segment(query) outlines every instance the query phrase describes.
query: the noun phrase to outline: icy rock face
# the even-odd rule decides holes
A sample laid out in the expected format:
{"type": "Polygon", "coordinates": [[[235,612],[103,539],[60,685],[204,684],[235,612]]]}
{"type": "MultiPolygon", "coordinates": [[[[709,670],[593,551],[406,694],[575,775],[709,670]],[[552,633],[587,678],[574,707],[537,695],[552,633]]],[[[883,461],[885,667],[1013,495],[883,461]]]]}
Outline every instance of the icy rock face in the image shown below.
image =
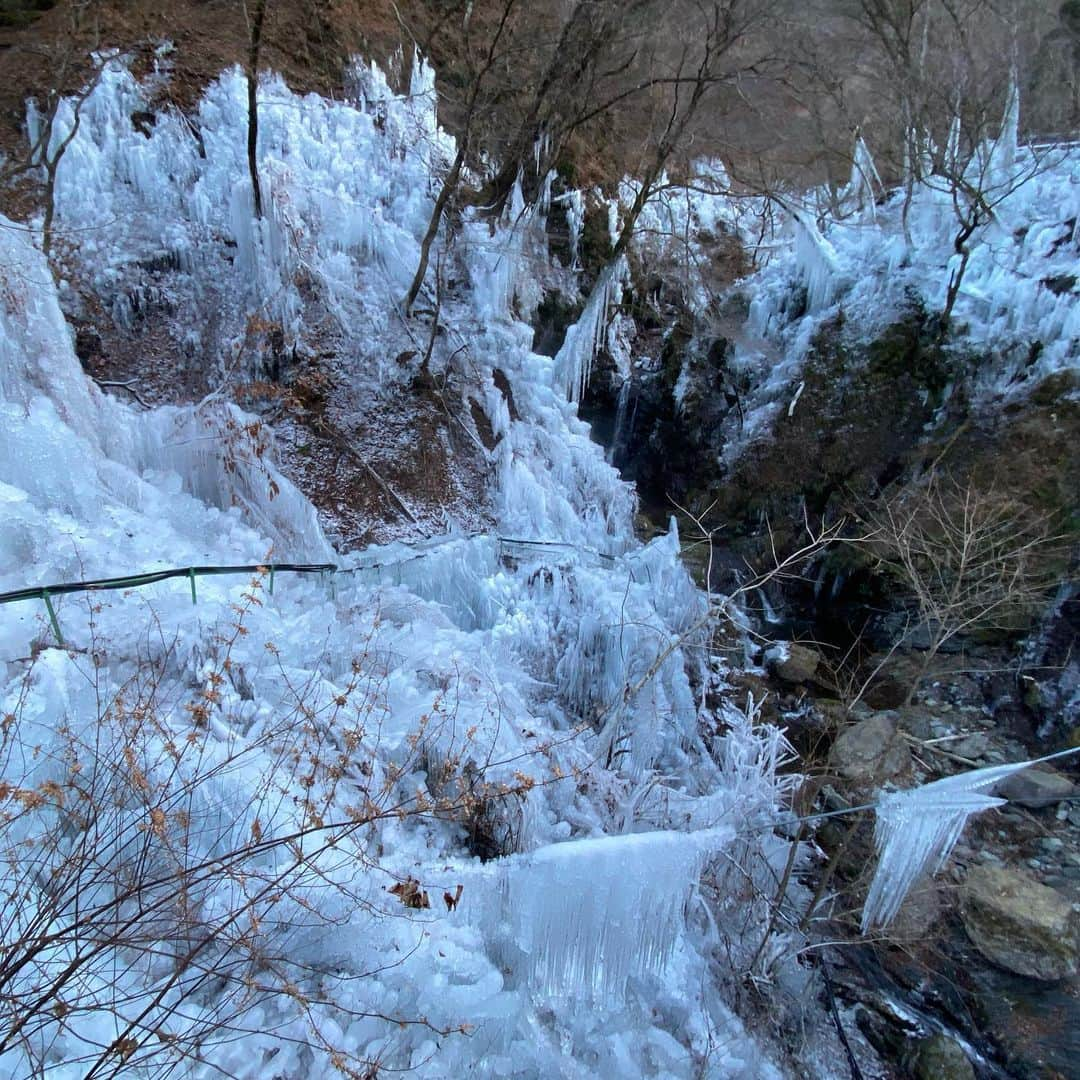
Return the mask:
{"type": "MultiPolygon", "coordinates": [[[[5,220],[0,225],[0,269],[7,289],[0,307],[0,404],[9,418],[0,431],[0,479],[26,492],[43,513],[62,510],[77,520],[92,516],[103,500],[135,513],[160,500],[162,518],[175,522],[192,511],[192,498],[203,515],[212,507],[231,518],[234,529],[243,521],[263,533],[262,541],[252,532],[237,546],[246,556],[238,561],[263,561],[272,547],[278,558],[323,561],[331,554],[310,504],[274,466],[266,432],[252,427],[254,420],[230,405],[138,412],[102,394],[81,370],[45,261],[20,228],[5,220]],[[169,496],[162,491],[175,481],[175,489],[169,496]]],[[[66,576],[105,576],[122,567],[114,560],[110,566],[86,564],[75,574],[67,562],[66,576]]],[[[177,549],[163,561],[182,564],[183,549],[177,549]]],[[[190,562],[205,561],[190,552],[190,562]]]]}
{"type": "Polygon", "coordinates": [[[898,727],[896,715],[892,713],[878,713],[857,722],[843,731],[833,744],[829,756],[829,766],[854,788],[867,790],[874,785],[893,780],[911,768],[911,752],[898,727]]]}
{"type": "MultiPolygon", "coordinates": [[[[909,201],[904,190],[883,191],[865,142],[858,138],[850,183],[839,193],[821,191],[784,199],[784,208],[773,215],[747,201],[743,206],[744,219],[716,208],[728,206],[723,171],[700,162],[699,189],[715,188],[715,195],[658,198],[648,206],[651,227],[678,237],[695,231],[713,217],[744,238],[758,271],[737,288],[749,298],[749,314],[726,359],[731,381],[749,387],[724,429],[724,461],[733,462],[796,404],[805,361],[818,331],[841,313],[852,343],[870,342],[905,312],[913,296],[930,315],[943,310],[950,282],[960,263],[953,244],[959,228],[948,179],[929,170],[913,187],[909,201]],[[758,232],[747,226],[758,214],[758,232]]],[[[1080,320],[1076,276],[1080,190],[1075,180],[1080,153],[1076,145],[1035,149],[1016,144],[1017,95],[1012,91],[998,137],[978,150],[967,167],[969,179],[994,207],[967,243],[969,253],[952,321],[958,344],[987,355],[975,377],[975,395],[984,400],[1019,394],[1055,373],[1080,369],[1080,320]]]]}
{"type": "Polygon", "coordinates": [[[764,659],[766,663],[777,677],[788,683],[799,684],[812,679],[822,661],[822,656],[817,650],[795,643],[785,642],[770,647],[766,652],[764,659]]]}
{"type": "MultiPolygon", "coordinates": [[[[131,756],[150,789],[178,784],[194,864],[263,837],[243,874],[206,877],[198,899],[206,919],[222,919],[250,898],[251,874],[288,873],[296,888],[256,906],[250,932],[300,994],[245,1001],[235,1021],[248,1034],[240,1043],[199,1038],[220,1003],[204,986],[168,1014],[161,1053],[191,1037],[207,1067],[238,1076],[329,1075],[338,1063],[414,1070],[419,1076],[694,1076],[702,1061],[722,1076],[778,1076],[719,996],[709,966],[717,935],[694,888],[699,868],[749,819],[766,836],[787,782],[776,777],[783,737],[740,713],[706,746],[688,671],[706,607],[679,562],[675,531],[642,547],[632,535],[633,492],[605,462],[570,400],[589,350],[561,368],[531,352],[531,331],[514,316],[538,294],[538,220],[490,224],[466,217],[458,271],[472,289],[448,300],[444,313],[455,348],[464,343],[499,442],[492,454],[499,530],[503,536],[445,537],[418,548],[392,545],[338,561],[318,532],[311,506],[274,470],[250,417],[222,404],[142,413],[101,395],[80,372],[43,258],[20,233],[0,227],[0,506],[0,588],[203,563],[257,563],[274,556],[344,563],[332,582],[279,575],[271,598],[264,580],[201,578],[195,606],[184,583],[56,602],[71,652],[56,649],[40,601],[0,608],[1,709],[17,716],[19,781],[35,785],[63,775],[71,745],[94,748],[104,771],[131,756]],[[345,820],[370,803],[383,811],[376,820],[291,864],[293,848],[277,841],[313,820],[345,820]],[[122,687],[152,694],[154,723],[121,734],[122,709],[101,717],[122,687]],[[482,866],[462,844],[485,823],[502,858],[482,866]],[[415,879],[431,907],[404,905],[390,887],[415,879]],[[512,381],[518,419],[493,381],[496,367],[512,381]],[[345,762],[322,772],[314,764],[345,747],[345,762]]],[[[417,68],[410,97],[395,96],[375,68],[355,70],[356,104],[296,96],[274,78],[260,84],[260,156],[269,207],[263,223],[253,222],[246,183],[244,78],[231,71],[208,89],[192,125],[165,112],[147,138],[129,125],[143,92],[127,71],[110,64],[59,170],[57,226],[86,238],[81,257],[100,294],[122,304],[139,260],[167,250],[178,268],[172,287],[198,311],[232,289],[234,330],[251,314],[278,319],[287,335],[303,335],[309,303],[327,314],[375,384],[432,206],[433,182],[454,146],[434,122],[430,71],[417,68]]],[[[131,957],[108,948],[84,972],[85,1011],[45,1025],[32,1049],[60,1077],[83,1075],[85,1056],[122,1035],[113,1001],[151,1009],[172,955],[165,947],[131,957]]],[[[29,925],[51,901],[19,872],[17,837],[2,834],[4,887],[27,895],[18,926],[29,925]]],[[[119,823],[164,860],[156,830],[123,803],[119,823]]],[[[0,1061],[5,1075],[34,1071],[18,1047],[0,1061]]],[[[586,345],[604,331],[602,311],[576,335],[586,345]]],[[[71,959],[60,949],[42,959],[37,979],[71,959]]],[[[49,822],[26,814],[19,828],[44,829],[49,822]]],[[[124,863],[124,845],[101,856],[124,863]]]]}

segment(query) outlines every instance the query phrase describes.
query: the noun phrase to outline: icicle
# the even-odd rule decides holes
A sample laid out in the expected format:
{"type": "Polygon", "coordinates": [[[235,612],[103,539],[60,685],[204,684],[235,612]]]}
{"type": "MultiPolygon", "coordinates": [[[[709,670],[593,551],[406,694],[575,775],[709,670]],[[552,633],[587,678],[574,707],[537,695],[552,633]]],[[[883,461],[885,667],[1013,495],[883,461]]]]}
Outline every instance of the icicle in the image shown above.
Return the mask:
{"type": "Polygon", "coordinates": [[[418,50],[414,49],[413,60],[410,81],[409,97],[410,109],[414,116],[421,132],[431,138],[435,137],[438,131],[437,108],[437,95],[435,87],[435,71],[420,54],[418,50]]]}
{"type": "Polygon", "coordinates": [[[582,997],[605,1001],[621,999],[629,978],[662,974],[683,931],[683,905],[707,858],[723,848],[735,836],[732,827],[718,827],[694,833],[652,832],[588,839],[550,845],[505,861],[500,874],[498,926],[508,932],[507,952],[518,954],[534,993],[542,997],[582,997]]]}
{"type": "Polygon", "coordinates": [[[26,127],[28,143],[31,151],[38,149],[38,153],[31,159],[31,165],[41,165],[41,157],[45,147],[38,148],[38,142],[41,137],[42,129],[42,116],[35,99],[27,99],[26,108],[26,127]]]}
{"type": "Polygon", "coordinates": [[[616,285],[621,284],[625,273],[625,261],[621,259],[615,265],[607,267],[600,275],[578,321],[569,328],[563,344],[555,358],[555,372],[567,399],[575,404],[581,400],[590,380],[592,364],[604,338],[612,294],[616,285]]]}
{"type": "Polygon", "coordinates": [[[537,177],[540,177],[543,164],[549,154],[551,145],[551,139],[550,134],[543,129],[534,140],[533,152],[534,154],[534,170],[537,177]]]}
{"type": "Polygon", "coordinates": [[[925,870],[933,864],[933,873],[940,869],[958,840],[969,816],[977,812],[1001,805],[1006,801],[983,792],[1008,776],[1036,763],[1026,762],[985,768],[932,782],[915,789],[895,792],[882,797],[876,807],[875,845],[879,854],[879,861],[863,910],[862,931],[888,925],[896,915],[904,899],[925,870]]]}
{"type": "Polygon", "coordinates": [[[850,199],[854,201],[856,210],[867,209],[871,220],[876,220],[876,198],[884,187],[869,149],[861,135],[857,135],[854,144],[851,177],[842,197],[846,200],[850,199]]]}
{"type": "Polygon", "coordinates": [[[805,388],[805,380],[801,380],[789,405],[787,412],[788,419],[793,416],[797,405],[805,388]]]}
{"type": "MultiPolygon", "coordinates": [[[[762,606],[762,611],[763,617],[766,623],[773,626],[780,625],[783,620],[778,616],[764,589],[760,588],[756,590],[762,606]]],[[[815,598],[819,588],[819,584],[815,584],[815,598]]]]}
{"type": "Polygon", "coordinates": [[[579,245],[584,223],[584,200],[581,192],[576,189],[568,193],[566,212],[570,243],[571,269],[575,269],[579,264],[579,245]]]}
{"type": "Polygon", "coordinates": [[[934,161],[937,151],[937,145],[929,131],[924,129],[919,146],[920,162],[919,166],[921,170],[919,179],[924,180],[934,173],[934,161]]]}
{"type": "Polygon", "coordinates": [[[1006,103],[1000,131],[990,150],[990,181],[993,186],[1008,187],[1013,181],[1015,171],[1019,137],[1019,94],[1015,68],[1010,75],[1010,80],[1006,98],[1006,103]]]}
{"type": "Polygon", "coordinates": [[[835,249],[821,234],[814,223],[808,220],[802,215],[791,212],[796,228],[796,257],[799,269],[806,285],[808,306],[811,312],[820,310],[830,304],[835,290],[840,269],[839,260],[835,249]]]}
{"type": "Polygon", "coordinates": [[[951,122],[944,153],[944,162],[947,175],[956,176],[960,170],[960,147],[961,129],[959,111],[959,107],[951,122]]]}

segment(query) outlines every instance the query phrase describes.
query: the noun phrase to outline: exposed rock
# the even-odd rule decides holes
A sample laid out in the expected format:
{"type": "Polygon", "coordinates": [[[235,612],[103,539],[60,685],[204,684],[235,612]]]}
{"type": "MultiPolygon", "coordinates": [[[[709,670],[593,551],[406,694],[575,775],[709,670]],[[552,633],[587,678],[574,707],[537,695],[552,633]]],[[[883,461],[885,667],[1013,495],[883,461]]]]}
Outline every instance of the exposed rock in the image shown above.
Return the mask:
{"type": "Polygon", "coordinates": [[[889,937],[891,942],[924,945],[941,935],[945,904],[938,882],[928,876],[915,886],[905,899],[899,911],[889,927],[889,937]]]}
{"type": "Polygon", "coordinates": [[[998,786],[997,793],[1012,802],[1030,809],[1038,809],[1053,805],[1076,793],[1075,786],[1070,779],[1049,766],[1036,766],[1014,774],[998,786]]]}
{"type": "Polygon", "coordinates": [[[937,713],[933,710],[921,705],[917,704],[896,709],[896,714],[899,725],[904,731],[921,740],[927,740],[934,736],[933,722],[937,717],[937,713]]]}
{"type": "Polygon", "coordinates": [[[1022,675],[1023,699],[1040,739],[1052,741],[1059,738],[1064,746],[1080,746],[1080,696],[1076,693],[1080,684],[1080,660],[1075,645],[1080,636],[1080,586],[1073,584],[1055,604],[1028,648],[1028,662],[1032,665],[1029,674],[1022,675]]]}
{"type": "Polygon", "coordinates": [[[93,362],[100,360],[103,348],[100,333],[92,326],[79,327],[76,333],[75,344],[75,352],[84,367],[93,362]]]}
{"type": "Polygon", "coordinates": [[[946,747],[950,752],[964,758],[975,760],[981,759],[990,748],[990,738],[986,733],[977,732],[956,740],[946,747]]]}
{"type": "Polygon", "coordinates": [[[734,701],[740,709],[746,705],[748,695],[752,696],[755,702],[760,704],[760,717],[762,722],[786,726],[790,721],[781,718],[777,705],[776,695],[765,677],[746,671],[735,670],[730,673],[727,680],[735,692],[734,701]]]}
{"type": "Polygon", "coordinates": [[[822,660],[822,656],[817,650],[794,643],[784,643],[769,650],[766,656],[767,663],[775,676],[783,681],[795,684],[801,684],[813,678],[822,660]]]}
{"type": "Polygon", "coordinates": [[[1080,1002],[1075,981],[1041,983],[1015,975],[995,967],[989,966],[971,971],[975,988],[974,1010],[981,1026],[998,1044],[1010,1076],[1020,1080],[1052,1080],[1077,1076],[1077,1063],[1080,1059],[1080,1002]]]}
{"type": "Polygon", "coordinates": [[[920,1041],[915,1048],[911,1060],[911,1072],[915,1080],[974,1080],[975,1075],[973,1067],[966,1054],[956,1041],[943,1034],[936,1034],[920,1041]]]}
{"type": "Polygon", "coordinates": [[[1068,900],[1057,891],[1041,884],[1025,873],[1006,867],[979,865],[968,872],[961,910],[964,925],[969,937],[982,954],[996,964],[1018,974],[1045,981],[1053,981],[1075,975],[1080,967],[1080,924],[1068,900]]]}
{"type": "Polygon", "coordinates": [[[820,715],[825,726],[838,731],[847,720],[849,715],[848,707],[840,700],[828,697],[823,697],[815,699],[814,706],[820,715]]]}
{"type": "Polygon", "coordinates": [[[897,777],[909,769],[911,760],[909,748],[899,732],[895,715],[891,713],[881,713],[860,721],[842,733],[834,743],[829,756],[829,768],[855,787],[869,787],[897,777]]]}
{"type": "Polygon", "coordinates": [[[922,661],[911,654],[897,654],[890,657],[878,655],[870,657],[867,663],[868,668],[876,672],[862,698],[868,707],[879,709],[889,709],[901,707],[907,703],[912,687],[922,673],[922,661]]]}

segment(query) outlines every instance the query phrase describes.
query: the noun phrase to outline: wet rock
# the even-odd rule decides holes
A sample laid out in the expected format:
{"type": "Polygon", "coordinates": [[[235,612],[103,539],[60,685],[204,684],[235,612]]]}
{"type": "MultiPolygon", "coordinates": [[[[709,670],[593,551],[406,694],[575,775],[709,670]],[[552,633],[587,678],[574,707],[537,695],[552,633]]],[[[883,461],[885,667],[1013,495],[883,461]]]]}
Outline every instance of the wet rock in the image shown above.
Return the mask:
{"type": "Polygon", "coordinates": [[[867,660],[867,669],[875,672],[862,700],[870,707],[878,709],[894,709],[909,704],[913,688],[924,673],[922,657],[907,653],[898,653],[893,655],[877,654],[867,660]]]}
{"type": "Polygon", "coordinates": [[[787,642],[773,647],[766,653],[766,661],[770,669],[776,677],[788,683],[799,684],[809,681],[814,677],[822,660],[822,656],[817,650],[797,644],[787,642]]]}
{"type": "Polygon", "coordinates": [[[880,713],[858,722],[842,733],[834,743],[829,756],[830,769],[855,787],[867,787],[880,784],[904,773],[910,768],[911,758],[909,749],[899,731],[895,715],[891,713],[880,713]]]}
{"type": "Polygon", "coordinates": [[[956,1041],[943,1034],[937,1034],[922,1040],[916,1045],[911,1058],[911,1073],[915,1080],[974,1080],[975,1075],[973,1067],[966,1054],[956,1041]]]}
{"type": "Polygon", "coordinates": [[[975,995],[973,1004],[981,1026],[996,1042],[1004,1058],[1009,1076],[1021,1080],[1056,1080],[1077,1075],[1077,1063],[1080,1059],[1080,1004],[1076,980],[1053,984],[1035,982],[992,967],[972,970],[975,995]]]}
{"type": "Polygon", "coordinates": [[[75,351],[78,358],[84,367],[100,360],[103,354],[103,345],[101,337],[97,330],[91,326],[79,327],[76,333],[75,344],[75,351]]]}
{"type": "Polygon", "coordinates": [[[1038,766],[1024,770],[1009,777],[997,787],[997,793],[1012,802],[1030,809],[1038,809],[1053,805],[1077,793],[1075,786],[1066,776],[1047,766],[1038,766]]]}
{"type": "Polygon", "coordinates": [[[835,732],[841,730],[845,725],[849,717],[848,707],[842,701],[832,698],[818,698],[814,703],[814,707],[821,718],[822,724],[826,729],[835,732]]]}
{"type": "Polygon", "coordinates": [[[734,691],[733,700],[739,708],[745,707],[749,695],[756,703],[760,703],[760,717],[762,722],[787,726],[790,721],[781,718],[777,703],[777,697],[766,678],[747,671],[735,671],[730,673],[727,681],[734,691]]]}
{"type": "Polygon", "coordinates": [[[1028,874],[1006,867],[979,865],[969,871],[965,885],[961,913],[968,936],[982,954],[994,963],[1017,974],[1044,981],[1054,981],[1077,974],[1080,955],[1080,923],[1068,900],[1057,891],[1041,884],[1028,874]]]}
{"type": "Polygon", "coordinates": [[[898,943],[924,944],[940,936],[942,923],[945,916],[945,902],[937,882],[931,878],[924,878],[907,896],[889,928],[890,941],[898,943]]]}

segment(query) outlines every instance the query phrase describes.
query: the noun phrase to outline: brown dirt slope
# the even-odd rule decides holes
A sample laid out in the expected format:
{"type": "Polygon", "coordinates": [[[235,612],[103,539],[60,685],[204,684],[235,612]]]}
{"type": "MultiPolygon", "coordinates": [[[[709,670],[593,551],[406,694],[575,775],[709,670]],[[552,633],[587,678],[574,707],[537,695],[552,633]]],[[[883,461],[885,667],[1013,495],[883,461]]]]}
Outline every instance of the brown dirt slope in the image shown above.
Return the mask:
{"type": "MultiPolygon", "coordinates": [[[[74,60],[61,91],[72,91],[86,75],[88,51],[100,47],[117,48],[148,64],[154,48],[166,40],[175,44],[174,75],[167,92],[181,107],[190,105],[208,82],[227,66],[243,62],[247,45],[247,27],[242,0],[92,0],[79,28],[74,30],[70,0],[0,0],[0,150],[12,153],[20,150],[26,98],[45,95],[53,87],[64,56],[74,60]]],[[[295,89],[334,93],[341,90],[342,62],[357,53],[387,60],[398,50],[402,36],[390,0],[268,0],[262,65],[281,72],[295,89]]]]}

